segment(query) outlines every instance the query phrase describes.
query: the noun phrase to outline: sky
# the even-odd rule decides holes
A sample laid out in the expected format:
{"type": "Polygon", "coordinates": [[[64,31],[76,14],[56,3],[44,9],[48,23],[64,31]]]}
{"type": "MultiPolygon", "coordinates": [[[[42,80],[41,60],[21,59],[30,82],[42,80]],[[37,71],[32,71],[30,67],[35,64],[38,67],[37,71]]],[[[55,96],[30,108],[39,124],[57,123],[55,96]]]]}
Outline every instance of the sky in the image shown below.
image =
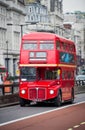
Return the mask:
{"type": "Polygon", "coordinates": [[[72,12],[77,11],[85,12],[85,0],[63,0],[63,11],[64,13],[68,12],[72,12]]]}

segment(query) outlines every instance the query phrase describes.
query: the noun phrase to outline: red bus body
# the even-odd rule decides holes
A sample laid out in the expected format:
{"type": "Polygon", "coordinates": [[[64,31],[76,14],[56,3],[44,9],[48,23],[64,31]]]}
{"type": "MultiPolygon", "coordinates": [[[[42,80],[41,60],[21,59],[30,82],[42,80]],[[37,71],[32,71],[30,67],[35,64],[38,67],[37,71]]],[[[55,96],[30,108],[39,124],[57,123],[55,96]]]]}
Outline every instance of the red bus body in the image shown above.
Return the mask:
{"type": "Polygon", "coordinates": [[[62,102],[71,100],[70,101],[72,102],[74,99],[74,75],[76,67],[76,56],[75,45],[72,41],[61,37],[55,34],[51,33],[38,32],[34,32],[34,33],[27,34],[22,37],[22,40],[20,52],[20,60],[19,64],[20,70],[20,88],[19,86],[20,105],[23,106],[27,103],[29,104],[34,101],[38,103],[39,102],[51,102],[55,104],[56,106],[60,106],[62,102]]]}

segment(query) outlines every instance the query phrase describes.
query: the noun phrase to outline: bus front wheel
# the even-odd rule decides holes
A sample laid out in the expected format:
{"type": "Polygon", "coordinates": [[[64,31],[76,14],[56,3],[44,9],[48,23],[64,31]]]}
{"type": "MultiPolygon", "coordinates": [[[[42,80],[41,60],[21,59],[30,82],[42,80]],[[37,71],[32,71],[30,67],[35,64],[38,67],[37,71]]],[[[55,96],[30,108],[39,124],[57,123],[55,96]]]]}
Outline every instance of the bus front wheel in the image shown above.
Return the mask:
{"type": "Polygon", "coordinates": [[[58,96],[55,98],[54,105],[58,107],[61,106],[62,102],[62,97],[60,91],[58,92],[58,96]]]}
{"type": "Polygon", "coordinates": [[[25,106],[26,102],[26,100],[22,98],[20,98],[20,105],[21,107],[25,106]]]}
{"type": "Polygon", "coordinates": [[[72,87],[71,96],[71,104],[75,103],[74,102],[74,89],[72,87]]]}

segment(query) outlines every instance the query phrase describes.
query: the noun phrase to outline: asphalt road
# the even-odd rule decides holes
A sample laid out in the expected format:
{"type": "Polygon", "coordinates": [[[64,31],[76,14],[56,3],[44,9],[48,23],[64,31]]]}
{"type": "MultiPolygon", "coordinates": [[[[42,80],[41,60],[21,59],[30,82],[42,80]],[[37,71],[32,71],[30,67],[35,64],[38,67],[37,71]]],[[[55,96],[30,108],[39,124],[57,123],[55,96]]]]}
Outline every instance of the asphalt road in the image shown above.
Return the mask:
{"type": "Polygon", "coordinates": [[[85,130],[85,94],[78,94],[80,95],[76,95],[75,100],[73,105],[67,104],[63,104],[63,106],[58,108],[52,106],[46,105],[39,106],[35,105],[31,105],[30,107],[21,107],[18,105],[4,108],[0,108],[0,130],[42,130],[42,127],[45,130],[72,130],[77,128],[77,130],[85,130]],[[80,105],[79,102],[82,102],[80,105]]]}

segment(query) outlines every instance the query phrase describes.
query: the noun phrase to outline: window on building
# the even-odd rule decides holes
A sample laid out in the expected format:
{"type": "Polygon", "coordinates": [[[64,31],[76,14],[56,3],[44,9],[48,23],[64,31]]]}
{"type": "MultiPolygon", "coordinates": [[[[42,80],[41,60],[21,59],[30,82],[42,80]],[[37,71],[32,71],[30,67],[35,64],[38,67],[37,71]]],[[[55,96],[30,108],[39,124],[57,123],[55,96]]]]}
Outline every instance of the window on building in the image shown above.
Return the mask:
{"type": "Polygon", "coordinates": [[[20,33],[18,32],[14,32],[14,44],[13,49],[15,50],[19,50],[19,42],[20,38],[19,40],[20,36],[20,33]]]}
{"type": "Polygon", "coordinates": [[[29,11],[30,12],[32,12],[32,8],[30,6],[29,11]]]}
{"type": "Polygon", "coordinates": [[[34,16],[31,16],[31,20],[32,22],[34,18],[32,17],[34,16]]]}
{"type": "Polygon", "coordinates": [[[54,9],[55,7],[55,0],[50,0],[50,11],[53,12],[56,10],[54,9]]]}

